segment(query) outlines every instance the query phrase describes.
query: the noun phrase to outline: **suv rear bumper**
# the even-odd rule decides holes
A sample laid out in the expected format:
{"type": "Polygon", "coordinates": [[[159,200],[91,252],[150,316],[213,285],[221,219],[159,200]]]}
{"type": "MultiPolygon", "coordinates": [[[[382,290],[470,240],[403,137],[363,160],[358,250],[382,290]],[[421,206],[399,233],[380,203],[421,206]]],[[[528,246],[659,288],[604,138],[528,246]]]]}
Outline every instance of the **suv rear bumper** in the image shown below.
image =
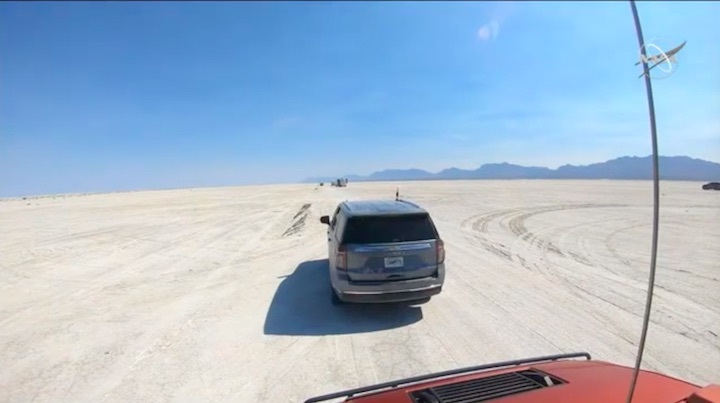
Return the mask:
{"type": "Polygon", "coordinates": [[[401,302],[419,300],[425,299],[441,293],[442,287],[442,283],[421,288],[402,290],[378,291],[336,291],[339,299],[345,302],[356,303],[378,303],[401,302]]]}
{"type": "Polygon", "coordinates": [[[347,274],[341,274],[335,267],[330,267],[330,276],[332,288],[339,299],[344,302],[357,303],[386,303],[412,301],[425,299],[441,293],[445,280],[445,263],[439,263],[435,275],[431,276],[404,280],[386,281],[351,281],[347,274]]]}

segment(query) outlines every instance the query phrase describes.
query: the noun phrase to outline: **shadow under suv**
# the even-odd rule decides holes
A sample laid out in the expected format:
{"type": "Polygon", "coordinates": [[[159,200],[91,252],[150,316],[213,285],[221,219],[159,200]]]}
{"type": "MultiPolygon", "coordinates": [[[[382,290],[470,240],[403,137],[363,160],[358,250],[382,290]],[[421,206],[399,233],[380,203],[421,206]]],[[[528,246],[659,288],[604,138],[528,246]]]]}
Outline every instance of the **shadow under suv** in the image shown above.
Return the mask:
{"type": "Polygon", "coordinates": [[[346,201],[339,204],[332,216],[322,216],[319,222],[328,225],[327,235],[329,254],[329,266],[333,303],[345,302],[374,303],[425,300],[441,292],[445,276],[445,255],[444,244],[428,212],[416,204],[402,200],[364,200],[360,201],[346,201]]]}

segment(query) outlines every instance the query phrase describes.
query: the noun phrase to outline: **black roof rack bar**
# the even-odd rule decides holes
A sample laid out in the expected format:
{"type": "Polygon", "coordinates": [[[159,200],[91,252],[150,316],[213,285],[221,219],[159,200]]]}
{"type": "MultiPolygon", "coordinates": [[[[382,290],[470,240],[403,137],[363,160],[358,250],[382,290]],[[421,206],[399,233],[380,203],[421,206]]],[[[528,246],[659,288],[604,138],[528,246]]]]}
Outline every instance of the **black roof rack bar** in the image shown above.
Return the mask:
{"type": "Polygon", "coordinates": [[[472,372],[527,364],[576,358],[584,358],[591,361],[591,355],[586,352],[571,353],[552,355],[499,362],[450,370],[396,380],[379,384],[348,390],[311,398],[303,403],[316,403],[344,397],[352,397],[357,394],[369,392],[377,392],[382,389],[391,388],[427,380],[472,372]]]}

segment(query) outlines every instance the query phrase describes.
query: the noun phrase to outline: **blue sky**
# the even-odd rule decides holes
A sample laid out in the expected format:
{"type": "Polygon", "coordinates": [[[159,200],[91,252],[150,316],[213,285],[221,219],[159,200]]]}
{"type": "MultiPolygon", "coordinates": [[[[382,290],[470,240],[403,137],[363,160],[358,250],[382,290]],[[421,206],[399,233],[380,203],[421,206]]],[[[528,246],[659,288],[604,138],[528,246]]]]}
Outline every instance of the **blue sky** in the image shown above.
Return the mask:
{"type": "MultiPolygon", "coordinates": [[[[586,164],[625,155],[650,154],[646,103],[637,46],[629,3],[621,2],[421,2],[312,2],[304,3],[196,2],[154,2],[0,3],[0,196],[72,192],[290,182],[311,176],[363,174],[386,168],[419,168],[435,171],[448,167],[473,168],[492,161],[556,167],[565,163],[586,164]]],[[[720,2],[638,2],[646,38],[667,49],[687,39],[676,71],[669,78],[654,80],[661,153],[720,161],[720,32],[717,28],[720,2]]]]}

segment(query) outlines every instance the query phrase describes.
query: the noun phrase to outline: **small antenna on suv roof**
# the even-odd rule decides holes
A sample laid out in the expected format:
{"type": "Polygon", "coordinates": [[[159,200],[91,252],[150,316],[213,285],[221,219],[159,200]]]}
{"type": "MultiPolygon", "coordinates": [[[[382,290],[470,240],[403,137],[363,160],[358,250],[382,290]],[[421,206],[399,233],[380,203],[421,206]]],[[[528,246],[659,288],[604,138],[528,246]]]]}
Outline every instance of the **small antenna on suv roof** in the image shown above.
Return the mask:
{"type": "Polygon", "coordinates": [[[633,371],[631,383],[627,399],[628,403],[632,401],[641,365],[648,329],[654,290],[654,285],[655,279],[659,224],[659,163],[656,124],[654,102],[651,82],[647,60],[647,56],[643,36],[641,25],[636,5],[634,0],[630,0],[631,11],[633,15],[637,38],[639,43],[641,55],[641,60],[643,68],[649,114],[652,150],[653,184],[653,231],[652,235],[650,268],[643,324],[638,349],[635,366],[633,371]]]}

